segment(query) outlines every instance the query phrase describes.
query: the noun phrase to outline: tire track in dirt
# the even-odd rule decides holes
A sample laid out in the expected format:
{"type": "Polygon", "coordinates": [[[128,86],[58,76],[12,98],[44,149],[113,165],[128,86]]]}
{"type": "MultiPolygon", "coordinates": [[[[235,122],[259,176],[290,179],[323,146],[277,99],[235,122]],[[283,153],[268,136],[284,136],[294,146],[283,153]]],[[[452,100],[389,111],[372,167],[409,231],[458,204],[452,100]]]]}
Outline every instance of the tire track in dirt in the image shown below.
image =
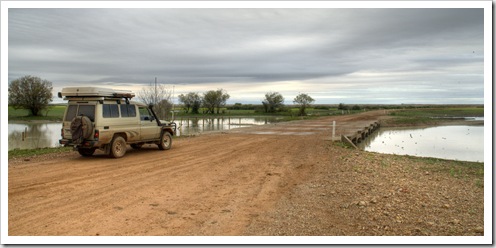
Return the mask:
{"type": "MultiPolygon", "coordinates": [[[[189,202],[200,202],[205,198],[212,202],[211,195],[232,198],[254,183],[259,184],[258,190],[273,186],[263,184],[266,171],[264,167],[247,172],[245,166],[251,163],[256,164],[260,145],[268,142],[272,138],[264,136],[254,137],[245,135],[236,136],[219,135],[223,137],[214,143],[206,136],[180,142],[172,151],[160,152],[161,156],[149,155],[155,151],[130,151],[126,158],[118,160],[98,157],[90,158],[70,157],[49,163],[45,161],[21,165],[9,174],[9,223],[9,232],[13,234],[32,235],[104,235],[107,230],[112,234],[120,235],[131,232],[121,225],[115,225],[114,234],[108,227],[98,228],[103,224],[113,223],[113,219],[130,209],[135,211],[124,220],[141,220],[151,217],[147,213],[150,207],[161,212],[162,223],[169,219],[163,217],[166,212],[173,216],[189,202]],[[173,204],[159,209],[160,201],[172,201],[179,202],[184,205],[173,204]],[[29,178],[25,176],[36,172],[39,176],[35,178],[29,178]],[[221,186],[224,181],[229,185],[234,187],[221,186]],[[187,188],[178,186],[182,184],[189,184],[187,188]],[[209,153],[209,147],[212,154],[198,155],[204,153],[209,153]],[[254,154],[248,159],[245,154],[254,154]],[[241,174],[249,175],[237,178],[241,174]],[[172,193],[181,191],[181,195],[172,193]],[[169,190],[164,194],[164,188],[169,190]],[[192,150],[190,144],[195,145],[192,150]],[[206,190],[213,187],[217,189],[206,190]]],[[[206,206],[199,206],[198,212],[209,212],[214,210],[213,215],[203,214],[202,218],[213,219],[219,213],[229,216],[226,206],[233,206],[239,203],[224,202],[213,207],[211,203],[206,206]]],[[[184,222],[192,222],[187,218],[178,221],[177,217],[170,225],[187,226],[184,222]]],[[[193,224],[204,223],[209,220],[194,220],[193,224]]],[[[144,228],[143,234],[150,233],[152,228],[144,228]]],[[[222,219],[210,221],[220,225],[222,219]]],[[[270,145],[278,142],[273,140],[270,145]]]]}
{"type": "Polygon", "coordinates": [[[80,157],[76,152],[52,158],[42,156],[26,161],[9,162],[9,235],[241,235],[254,219],[275,206],[279,199],[306,180],[316,166],[327,158],[322,134],[330,131],[320,127],[329,119],[323,121],[300,121],[276,125],[280,132],[294,131],[299,126],[321,125],[309,135],[258,135],[249,133],[269,127],[244,128],[242,132],[218,133],[174,140],[173,147],[170,151],[160,151],[154,146],[145,146],[140,150],[128,149],[126,156],[120,159],[110,159],[99,154],[89,158],[80,157]]]}

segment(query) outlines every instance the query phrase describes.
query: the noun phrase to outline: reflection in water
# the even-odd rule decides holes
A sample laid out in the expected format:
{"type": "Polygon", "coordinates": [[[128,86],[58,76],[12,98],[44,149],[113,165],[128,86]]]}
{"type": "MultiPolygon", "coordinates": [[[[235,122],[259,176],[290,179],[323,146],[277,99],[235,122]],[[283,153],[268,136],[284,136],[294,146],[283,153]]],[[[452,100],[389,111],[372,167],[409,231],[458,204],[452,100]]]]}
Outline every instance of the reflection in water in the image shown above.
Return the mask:
{"type": "MultiPolygon", "coordinates": [[[[58,147],[61,134],[62,123],[28,123],[24,124],[8,123],[8,133],[8,150],[17,149],[29,149],[49,147],[58,147]],[[26,135],[23,141],[23,132],[25,132],[26,135]]],[[[219,118],[188,118],[176,119],[177,127],[177,136],[213,131],[219,131],[226,130],[254,125],[261,125],[284,121],[283,117],[252,117],[248,118],[240,117],[221,117],[219,118]]]]}
{"type": "Polygon", "coordinates": [[[392,154],[405,155],[410,155],[424,157],[432,157],[446,159],[452,159],[465,161],[484,162],[484,126],[437,126],[439,127],[419,128],[381,128],[359,144],[359,147],[367,151],[392,154]]]}
{"type": "Polygon", "coordinates": [[[20,124],[16,124],[8,123],[8,150],[17,149],[29,149],[49,147],[58,147],[59,145],[58,141],[60,138],[62,123],[36,123],[20,124]]]}
{"type": "Polygon", "coordinates": [[[228,130],[243,127],[255,125],[262,125],[279,122],[283,120],[283,117],[252,117],[248,118],[242,117],[223,117],[219,118],[184,118],[176,119],[177,127],[177,136],[206,132],[228,130]]]}

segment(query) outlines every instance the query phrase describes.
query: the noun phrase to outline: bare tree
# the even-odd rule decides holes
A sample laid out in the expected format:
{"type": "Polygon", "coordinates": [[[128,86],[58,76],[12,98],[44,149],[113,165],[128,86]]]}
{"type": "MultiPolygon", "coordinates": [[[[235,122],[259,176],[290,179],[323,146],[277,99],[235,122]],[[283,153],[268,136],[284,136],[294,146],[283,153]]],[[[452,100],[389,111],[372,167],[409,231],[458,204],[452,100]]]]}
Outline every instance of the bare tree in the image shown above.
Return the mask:
{"type": "Polygon", "coordinates": [[[12,106],[17,109],[26,109],[30,110],[32,116],[37,116],[41,110],[45,109],[52,100],[52,82],[46,80],[42,80],[41,78],[28,75],[14,80],[9,84],[8,91],[8,104],[12,106]]]}
{"type": "Polygon", "coordinates": [[[136,94],[139,100],[148,105],[153,105],[155,113],[157,114],[159,119],[167,119],[169,113],[172,109],[172,104],[171,100],[172,92],[167,85],[161,83],[157,83],[155,79],[155,84],[151,84],[141,88],[143,89],[136,94]]]}

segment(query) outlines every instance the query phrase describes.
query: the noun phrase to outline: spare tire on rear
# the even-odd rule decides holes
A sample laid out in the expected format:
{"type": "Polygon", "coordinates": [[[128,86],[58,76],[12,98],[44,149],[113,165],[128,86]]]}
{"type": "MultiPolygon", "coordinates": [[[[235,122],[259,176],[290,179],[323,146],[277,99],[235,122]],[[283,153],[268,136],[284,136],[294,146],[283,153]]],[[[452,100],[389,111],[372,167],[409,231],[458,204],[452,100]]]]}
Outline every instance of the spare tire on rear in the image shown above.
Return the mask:
{"type": "Polygon", "coordinates": [[[78,144],[82,142],[82,140],[90,138],[92,133],[93,133],[93,128],[91,120],[86,116],[81,115],[83,116],[75,116],[71,122],[71,126],[70,126],[72,138],[73,143],[78,144]]]}

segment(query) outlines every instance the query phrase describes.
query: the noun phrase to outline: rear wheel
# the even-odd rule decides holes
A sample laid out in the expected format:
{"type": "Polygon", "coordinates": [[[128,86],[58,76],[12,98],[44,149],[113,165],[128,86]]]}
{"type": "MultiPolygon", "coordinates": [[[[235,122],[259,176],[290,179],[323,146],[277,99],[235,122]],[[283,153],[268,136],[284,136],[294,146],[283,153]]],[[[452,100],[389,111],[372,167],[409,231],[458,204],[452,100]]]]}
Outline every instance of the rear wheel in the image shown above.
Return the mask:
{"type": "Polygon", "coordinates": [[[119,158],[124,156],[127,150],[126,143],[125,139],[121,136],[115,136],[112,141],[110,145],[110,151],[109,156],[113,158],[119,158]]]}
{"type": "Polygon", "coordinates": [[[97,148],[78,148],[78,151],[80,155],[85,157],[89,157],[93,155],[96,149],[97,148]]]}
{"type": "Polygon", "coordinates": [[[172,144],[172,136],[169,132],[165,131],[161,134],[160,143],[158,145],[159,149],[162,150],[169,150],[171,148],[172,144]]]}

